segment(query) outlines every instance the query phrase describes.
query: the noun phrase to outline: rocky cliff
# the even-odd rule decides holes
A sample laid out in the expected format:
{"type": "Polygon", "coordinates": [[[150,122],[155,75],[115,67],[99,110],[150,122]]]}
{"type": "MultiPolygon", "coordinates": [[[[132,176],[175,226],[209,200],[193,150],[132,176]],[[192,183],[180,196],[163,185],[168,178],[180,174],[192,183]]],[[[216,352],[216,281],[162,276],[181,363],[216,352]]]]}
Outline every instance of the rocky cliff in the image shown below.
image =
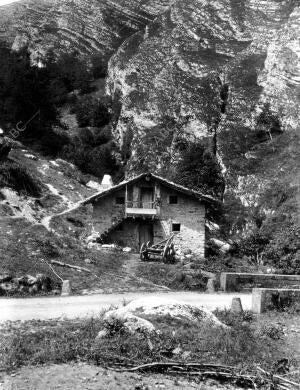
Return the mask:
{"type": "Polygon", "coordinates": [[[64,0],[60,1],[54,0],[26,0],[1,8],[0,20],[2,33],[2,38],[8,39],[11,44],[17,49],[27,44],[35,55],[40,56],[50,49],[57,51],[71,51],[76,50],[83,54],[102,53],[105,57],[112,54],[124,39],[142,28],[153,20],[155,16],[164,10],[170,1],[154,1],[106,0],[102,1],[64,0]]]}
{"type": "Polygon", "coordinates": [[[108,82],[108,91],[112,94],[120,91],[123,97],[123,113],[119,124],[118,133],[122,134],[123,119],[131,117],[138,128],[142,127],[149,128],[159,121],[163,115],[189,116],[188,126],[194,125],[197,130],[207,126],[196,122],[201,116],[201,111],[205,110],[205,100],[194,87],[210,75],[218,76],[222,82],[228,84],[230,91],[227,116],[227,122],[234,118],[250,125],[254,109],[262,102],[269,101],[274,111],[280,113],[284,127],[297,128],[298,105],[297,90],[299,78],[299,8],[296,1],[258,1],[250,0],[236,1],[232,0],[212,1],[193,0],[188,2],[175,1],[165,12],[148,25],[146,31],[139,31],[124,42],[110,61],[110,72],[108,82]]]}
{"type": "MultiPolygon", "coordinates": [[[[217,122],[218,154],[227,182],[226,196],[233,197],[242,204],[243,212],[238,211],[237,221],[242,215],[243,223],[250,229],[257,224],[257,213],[264,220],[269,218],[280,205],[274,200],[283,187],[292,195],[286,195],[291,209],[282,213],[296,217],[299,204],[299,185],[298,180],[300,169],[299,142],[299,52],[300,48],[299,33],[299,5],[297,1],[225,0],[192,0],[187,2],[179,1],[173,2],[167,10],[148,25],[147,29],[134,34],[124,42],[110,60],[106,91],[122,101],[121,113],[116,129],[116,136],[122,144],[129,130],[133,133],[133,139],[142,137],[157,127],[176,127],[186,134],[192,133],[200,138],[211,136],[211,130],[217,122]],[[266,115],[271,122],[261,130],[261,121],[266,125],[266,115]]],[[[285,222],[278,222],[278,230],[284,227],[285,222]]],[[[240,226],[237,222],[233,230],[238,231],[240,226]]]]}

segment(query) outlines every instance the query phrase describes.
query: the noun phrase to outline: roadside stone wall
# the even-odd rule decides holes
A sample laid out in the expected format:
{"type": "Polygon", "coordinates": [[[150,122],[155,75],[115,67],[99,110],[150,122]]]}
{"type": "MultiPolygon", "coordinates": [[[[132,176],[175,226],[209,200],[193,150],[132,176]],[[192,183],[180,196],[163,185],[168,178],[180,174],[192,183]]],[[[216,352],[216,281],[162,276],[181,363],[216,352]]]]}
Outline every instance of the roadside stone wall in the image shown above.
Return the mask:
{"type": "Polygon", "coordinates": [[[299,303],[300,299],[300,289],[274,289],[258,288],[254,288],[252,292],[252,311],[257,314],[272,310],[281,310],[294,304],[299,303]]]}
{"type": "Polygon", "coordinates": [[[245,288],[257,288],[261,287],[266,288],[287,288],[287,287],[295,289],[300,288],[300,275],[290,275],[268,274],[261,274],[239,273],[222,273],[220,279],[220,283],[222,291],[230,292],[239,291],[245,288]]]}

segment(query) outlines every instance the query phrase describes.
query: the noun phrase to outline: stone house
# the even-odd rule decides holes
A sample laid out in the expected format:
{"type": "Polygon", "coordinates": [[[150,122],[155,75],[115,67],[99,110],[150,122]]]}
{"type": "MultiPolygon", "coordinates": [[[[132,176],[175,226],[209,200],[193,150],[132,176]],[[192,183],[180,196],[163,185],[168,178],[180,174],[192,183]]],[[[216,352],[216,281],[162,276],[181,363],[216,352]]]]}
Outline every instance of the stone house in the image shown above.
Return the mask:
{"type": "Polygon", "coordinates": [[[201,256],[204,256],[205,246],[205,225],[206,209],[208,205],[214,203],[215,198],[187,188],[156,175],[149,173],[145,173],[114,186],[108,183],[104,189],[84,202],[85,205],[92,206],[92,215],[93,227],[100,235],[104,234],[107,241],[139,250],[142,243],[149,242],[156,243],[163,240],[171,235],[175,234],[174,244],[183,250],[189,249],[201,256]]]}

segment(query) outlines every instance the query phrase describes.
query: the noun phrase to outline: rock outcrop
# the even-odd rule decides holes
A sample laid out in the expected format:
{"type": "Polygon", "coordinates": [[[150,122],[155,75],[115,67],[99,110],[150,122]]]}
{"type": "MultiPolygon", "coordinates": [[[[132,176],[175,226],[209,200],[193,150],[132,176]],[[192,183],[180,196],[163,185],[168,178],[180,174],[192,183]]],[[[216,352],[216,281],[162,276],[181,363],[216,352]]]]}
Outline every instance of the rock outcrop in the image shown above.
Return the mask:
{"type": "Polygon", "coordinates": [[[299,102],[300,80],[300,7],[296,7],[284,25],[280,28],[268,47],[264,70],[259,77],[259,83],[263,88],[262,100],[272,103],[273,110],[280,113],[284,126],[296,129],[299,125],[300,107],[299,102]]]}
{"type": "MultiPolygon", "coordinates": [[[[299,207],[299,185],[296,178],[300,171],[298,150],[300,145],[299,120],[299,25],[299,5],[298,1],[252,0],[195,0],[184,2],[177,0],[165,12],[148,25],[147,35],[140,31],[134,34],[124,42],[110,60],[106,91],[121,102],[121,112],[115,131],[115,136],[121,144],[132,138],[132,151],[130,168],[134,170],[137,146],[146,134],[165,131],[176,135],[180,132],[186,136],[192,134],[199,138],[212,138],[212,127],[217,123],[218,155],[227,183],[225,197],[235,198],[233,209],[245,208],[245,215],[238,214],[230,233],[241,232],[240,221],[250,232],[256,224],[257,215],[262,216],[262,220],[268,219],[278,208],[270,198],[272,189],[285,187],[286,191],[298,194],[291,201],[293,209],[299,207]],[[257,122],[266,112],[271,113],[274,124],[274,134],[259,134],[257,122]],[[264,201],[268,195],[269,202],[264,201]]],[[[172,139],[168,145],[172,148],[172,139]]],[[[284,226],[284,222],[275,226],[284,226]]]]}
{"type": "Polygon", "coordinates": [[[160,1],[152,0],[147,1],[111,0],[98,1],[72,0],[48,0],[41,2],[37,0],[26,0],[1,8],[0,22],[2,29],[2,35],[12,44],[14,49],[18,49],[28,44],[33,55],[33,59],[37,60],[44,55],[47,50],[52,49],[56,51],[78,51],[84,55],[101,53],[105,58],[112,54],[124,39],[143,28],[168,6],[169,0],[160,1]]]}
{"type": "Polygon", "coordinates": [[[150,23],[146,35],[141,31],[133,35],[123,43],[110,61],[107,89],[110,94],[122,96],[122,112],[115,135],[122,140],[130,122],[136,131],[147,131],[162,122],[165,116],[184,123],[185,132],[193,131],[200,136],[208,134],[208,124],[205,116],[211,108],[208,104],[220,104],[219,92],[224,83],[229,89],[229,99],[226,109],[227,116],[224,126],[233,121],[238,121],[251,127],[253,118],[253,112],[262,100],[270,101],[272,108],[276,113],[282,105],[293,117],[283,122],[295,127],[297,116],[296,104],[291,102],[296,93],[299,80],[299,37],[296,32],[299,24],[299,6],[290,1],[256,1],[250,0],[236,1],[232,0],[208,1],[194,0],[188,3],[176,1],[165,12],[150,23]],[[205,99],[201,85],[210,75],[220,81],[215,86],[216,100],[210,102],[205,99]],[[284,92],[286,99],[280,93],[284,92]]]}
{"type": "Polygon", "coordinates": [[[104,326],[97,335],[96,340],[100,340],[106,337],[110,337],[117,333],[126,333],[132,335],[145,337],[158,336],[161,332],[153,325],[151,321],[157,319],[163,320],[172,318],[181,321],[187,321],[200,327],[204,326],[226,328],[227,326],[220,322],[212,312],[202,307],[200,308],[190,304],[185,304],[166,298],[158,298],[146,297],[135,300],[124,306],[108,311],[104,316],[104,326]]]}

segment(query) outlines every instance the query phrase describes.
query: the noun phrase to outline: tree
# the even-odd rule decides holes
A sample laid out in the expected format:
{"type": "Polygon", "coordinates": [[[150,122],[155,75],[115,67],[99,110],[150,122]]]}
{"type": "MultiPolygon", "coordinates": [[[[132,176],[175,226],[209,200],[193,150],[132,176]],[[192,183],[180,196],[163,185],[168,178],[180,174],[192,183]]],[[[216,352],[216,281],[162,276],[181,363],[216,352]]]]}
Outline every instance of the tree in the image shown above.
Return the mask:
{"type": "MultiPolygon", "coordinates": [[[[55,122],[57,119],[57,112],[49,86],[49,74],[47,68],[39,68],[31,64],[30,55],[27,49],[25,48],[18,52],[2,47],[0,50],[0,113],[5,122],[9,122],[15,124],[22,122],[22,126],[35,114],[39,111],[39,122],[36,118],[27,124],[29,130],[34,130],[47,129],[49,122],[55,122]]],[[[26,136],[30,133],[27,130],[21,135],[26,136]]]]}
{"type": "Polygon", "coordinates": [[[76,114],[77,120],[80,127],[85,127],[89,126],[94,127],[102,127],[106,125],[110,122],[111,118],[109,103],[108,101],[102,101],[91,96],[83,96],[78,102],[73,109],[76,114]]]}
{"type": "Polygon", "coordinates": [[[173,178],[175,181],[187,187],[193,188],[198,190],[221,198],[223,196],[225,185],[224,179],[222,175],[221,169],[214,155],[199,141],[192,142],[188,141],[186,143],[186,148],[181,153],[181,157],[176,166],[175,174],[173,178]]]}

